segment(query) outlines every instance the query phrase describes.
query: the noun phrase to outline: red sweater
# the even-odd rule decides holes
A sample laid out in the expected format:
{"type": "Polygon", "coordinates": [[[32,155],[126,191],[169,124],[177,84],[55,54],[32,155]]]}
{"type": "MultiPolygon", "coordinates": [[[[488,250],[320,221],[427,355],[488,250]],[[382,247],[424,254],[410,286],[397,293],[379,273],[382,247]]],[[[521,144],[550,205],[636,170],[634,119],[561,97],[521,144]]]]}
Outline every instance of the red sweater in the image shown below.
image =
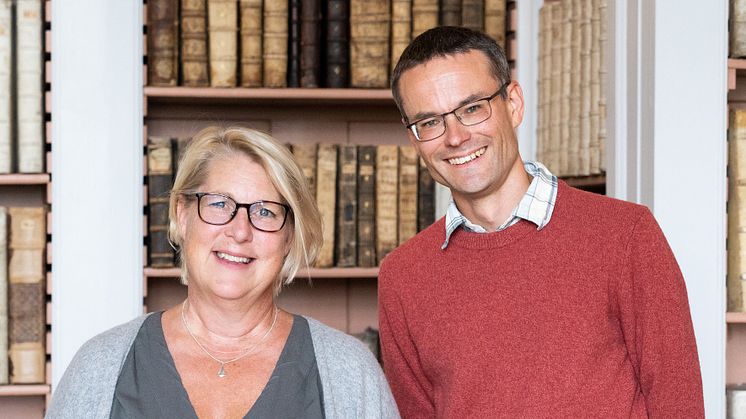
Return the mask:
{"type": "Polygon", "coordinates": [[[440,250],[445,236],[443,218],[385,257],[379,276],[379,312],[384,368],[403,418],[497,418],[647,418],[704,418],[701,377],[684,279],[665,238],[648,208],[576,190],[560,182],[555,210],[548,225],[539,231],[534,224],[523,220],[504,231],[479,234],[457,229],[445,250],[440,250]]]}

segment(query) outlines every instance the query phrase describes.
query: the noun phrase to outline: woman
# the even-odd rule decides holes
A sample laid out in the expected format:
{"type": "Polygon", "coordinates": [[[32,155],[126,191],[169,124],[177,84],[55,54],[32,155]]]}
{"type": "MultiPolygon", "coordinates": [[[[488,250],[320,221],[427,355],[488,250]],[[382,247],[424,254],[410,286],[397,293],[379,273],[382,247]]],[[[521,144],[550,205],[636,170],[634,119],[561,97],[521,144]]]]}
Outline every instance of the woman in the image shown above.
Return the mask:
{"type": "Polygon", "coordinates": [[[140,417],[375,418],[399,416],[385,378],[371,353],[353,338],[309,318],[290,314],[276,307],[275,298],[283,285],[292,281],[300,266],[311,266],[321,244],[321,219],[303,174],[286,148],[265,134],[242,128],[208,128],[195,135],[181,160],[170,198],[169,236],[180,252],[182,279],[188,290],[185,302],[164,312],[147,315],[105,332],[86,343],[73,360],[55,391],[46,417],[98,417],[127,418],[140,417]]]}

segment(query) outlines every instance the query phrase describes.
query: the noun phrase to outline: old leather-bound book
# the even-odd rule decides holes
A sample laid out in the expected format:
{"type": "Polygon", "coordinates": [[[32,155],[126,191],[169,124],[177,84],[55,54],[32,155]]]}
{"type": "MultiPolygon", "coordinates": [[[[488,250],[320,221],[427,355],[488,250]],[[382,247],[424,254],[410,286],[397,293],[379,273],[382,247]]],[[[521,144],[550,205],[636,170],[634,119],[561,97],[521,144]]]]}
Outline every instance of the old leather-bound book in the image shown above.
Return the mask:
{"type": "Polygon", "coordinates": [[[440,24],[443,26],[461,26],[462,10],[462,0],[441,0],[440,11],[439,9],[440,17],[440,24]]]}
{"type": "Polygon", "coordinates": [[[7,384],[9,380],[8,335],[8,262],[7,258],[8,252],[8,217],[7,208],[0,206],[0,384],[7,384]]]}
{"type": "Polygon", "coordinates": [[[323,244],[318,256],[316,264],[317,267],[326,268],[333,266],[334,262],[335,236],[335,224],[337,165],[338,146],[335,144],[329,144],[323,143],[318,145],[317,160],[317,182],[316,195],[317,205],[321,214],[323,227],[323,244]]]}
{"type": "Polygon", "coordinates": [[[16,75],[16,118],[17,142],[16,146],[18,173],[39,173],[44,171],[44,134],[42,76],[43,55],[42,40],[42,11],[41,0],[25,0],[16,2],[15,12],[16,20],[16,75]]]}
{"type": "Polygon", "coordinates": [[[730,0],[730,9],[729,56],[733,58],[746,57],[746,0],[730,0]]]}
{"type": "Polygon", "coordinates": [[[287,87],[288,41],[288,2],[284,1],[270,0],[265,0],[263,4],[264,23],[263,42],[263,81],[265,87],[287,87]]]}
{"type": "Polygon", "coordinates": [[[439,7],[438,0],[412,0],[412,38],[416,37],[423,32],[434,27],[438,26],[439,14],[439,7]]]}
{"type": "Polygon", "coordinates": [[[0,95],[0,174],[11,173],[13,161],[12,154],[12,123],[13,117],[11,112],[13,99],[12,92],[12,81],[11,77],[12,71],[12,38],[11,36],[12,26],[11,0],[2,0],[0,3],[0,92],[5,92],[0,95]]]}
{"type": "Polygon", "coordinates": [[[731,109],[728,133],[728,145],[729,149],[728,162],[728,206],[727,210],[728,240],[728,271],[727,276],[728,312],[746,312],[746,109],[731,109]]]}
{"type": "Polygon", "coordinates": [[[155,86],[176,86],[178,77],[177,45],[178,39],[178,0],[153,0],[148,2],[147,10],[148,16],[147,38],[148,42],[148,85],[155,86]]]}
{"type": "Polygon", "coordinates": [[[208,10],[209,50],[210,74],[210,84],[214,87],[234,87],[237,83],[237,59],[238,13],[236,0],[207,0],[208,10]]]}
{"type": "Polygon", "coordinates": [[[180,23],[181,37],[181,58],[182,84],[186,86],[202,87],[209,86],[209,79],[207,49],[207,36],[206,27],[207,23],[206,12],[206,4],[205,0],[181,0],[181,19],[180,23]]]}
{"type": "Polygon", "coordinates": [[[321,4],[320,0],[302,0],[300,34],[301,34],[300,51],[300,86],[311,88],[319,87],[320,83],[321,55],[321,4]]]}
{"type": "Polygon", "coordinates": [[[343,267],[356,267],[357,256],[357,146],[352,144],[339,145],[337,191],[337,208],[336,217],[337,221],[335,242],[336,246],[336,266],[343,267]]]}
{"type": "Polygon", "coordinates": [[[287,69],[287,87],[300,87],[301,35],[301,10],[302,4],[301,0],[288,0],[288,16],[289,20],[288,25],[288,46],[287,69]]]}
{"type": "Polygon", "coordinates": [[[398,209],[399,213],[398,224],[398,243],[401,244],[413,236],[417,233],[417,198],[418,176],[419,165],[417,153],[411,145],[401,146],[399,151],[398,194],[398,209]]]}
{"type": "Polygon", "coordinates": [[[411,8],[412,4],[411,0],[392,0],[391,11],[391,72],[394,69],[402,53],[411,40],[411,29],[412,19],[411,8]]]}
{"type": "Polygon", "coordinates": [[[376,256],[378,265],[388,253],[398,246],[398,161],[399,147],[395,145],[378,145],[376,152],[376,244],[376,256]]]}
{"type": "Polygon", "coordinates": [[[326,52],[323,54],[325,62],[324,66],[325,70],[325,86],[333,88],[343,88],[348,86],[349,80],[349,0],[328,0],[326,3],[326,18],[321,22],[325,22],[325,40],[326,52]]]}
{"type": "Polygon", "coordinates": [[[421,231],[433,223],[435,216],[435,183],[426,166],[423,159],[418,158],[419,163],[418,172],[417,203],[417,230],[421,231]]]}
{"type": "Polygon", "coordinates": [[[371,145],[360,145],[358,149],[357,197],[357,265],[361,267],[374,267],[377,263],[375,249],[375,179],[376,146],[371,145]]]}
{"type": "Polygon", "coordinates": [[[168,240],[168,217],[169,195],[173,180],[173,160],[171,139],[166,137],[149,137],[148,142],[148,160],[148,219],[149,245],[148,249],[149,257],[149,267],[174,267],[174,251],[168,240]]]}
{"type": "Polygon", "coordinates": [[[484,25],[485,33],[497,41],[498,44],[504,48],[506,47],[505,39],[506,35],[506,0],[484,0],[484,25]]]}
{"type": "Polygon", "coordinates": [[[240,58],[241,66],[241,87],[262,87],[262,28],[262,0],[241,0],[240,5],[240,18],[241,52],[240,58]]]}
{"type": "Polygon", "coordinates": [[[317,151],[318,145],[315,143],[301,143],[292,145],[292,153],[295,159],[305,176],[310,188],[312,196],[316,196],[316,182],[317,160],[317,151]]]}
{"type": "Polygon", "coordinates": [[[389,9],[390,5],[389,0],[377,1],[351,0],[350,25],[350,50],[351,86],[362,88],[384,88],[388,86],[390,51],[389,47],[390,35],[390,23],[391,17],[389,9]]]}
{"type": "Polygon", "coordinates": [[[478,31],[483,32],[484,30],[484,0],[462,0],[462,26],[478,31]]]}

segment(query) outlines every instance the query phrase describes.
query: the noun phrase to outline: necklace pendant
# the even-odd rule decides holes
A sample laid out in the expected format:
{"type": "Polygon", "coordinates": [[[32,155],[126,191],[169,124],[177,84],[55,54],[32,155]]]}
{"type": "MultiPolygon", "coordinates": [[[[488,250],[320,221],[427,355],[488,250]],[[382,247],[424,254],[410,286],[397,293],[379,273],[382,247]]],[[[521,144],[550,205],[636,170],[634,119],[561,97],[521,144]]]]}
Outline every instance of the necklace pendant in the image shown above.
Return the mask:
{"type": "Polygon", "coordinates": [[[224,364],[221,364],[220,370],[218,372],[218,377],[222,378],[226,376],[226,374],[224,368],[224,364]]]}

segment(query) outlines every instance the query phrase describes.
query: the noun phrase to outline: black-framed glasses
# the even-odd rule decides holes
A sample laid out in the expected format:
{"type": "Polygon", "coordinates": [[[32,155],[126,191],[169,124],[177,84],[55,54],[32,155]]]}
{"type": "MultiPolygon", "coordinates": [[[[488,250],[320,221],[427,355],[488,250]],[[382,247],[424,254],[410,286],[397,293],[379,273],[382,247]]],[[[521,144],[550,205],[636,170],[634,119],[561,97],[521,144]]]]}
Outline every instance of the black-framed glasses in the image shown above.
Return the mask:
{"type": "Polygon", "coordinates": [[[457,120],[463,125],[468,126],[472,126],[483,122],[491,117],[491,100],[503,92],[510,83],[509,81],[503,84],[494,94],[474,101],[461,106],[448,112],[437,115],[424,118],[406,125],[407,129],[411,130],[418,142],[424,142],[433,140],[443,135],[446,130],[445,116],[453,113],[457,120]]]}
{"type": "Polygon", "coordinates": [[[193,194],[197,199],[197,205],[199,218],[205,223],[213,225],[224,225],[232,221],[241,207],[246,208],[250,224],[255,228],[261,231],[268,232],[275,232],[281,230],[285,224],[287,216],[291,209],[288,205],[274,201],[262,200],[251,203],[239,203],[224,194],[199,192],[193,194]]]}

